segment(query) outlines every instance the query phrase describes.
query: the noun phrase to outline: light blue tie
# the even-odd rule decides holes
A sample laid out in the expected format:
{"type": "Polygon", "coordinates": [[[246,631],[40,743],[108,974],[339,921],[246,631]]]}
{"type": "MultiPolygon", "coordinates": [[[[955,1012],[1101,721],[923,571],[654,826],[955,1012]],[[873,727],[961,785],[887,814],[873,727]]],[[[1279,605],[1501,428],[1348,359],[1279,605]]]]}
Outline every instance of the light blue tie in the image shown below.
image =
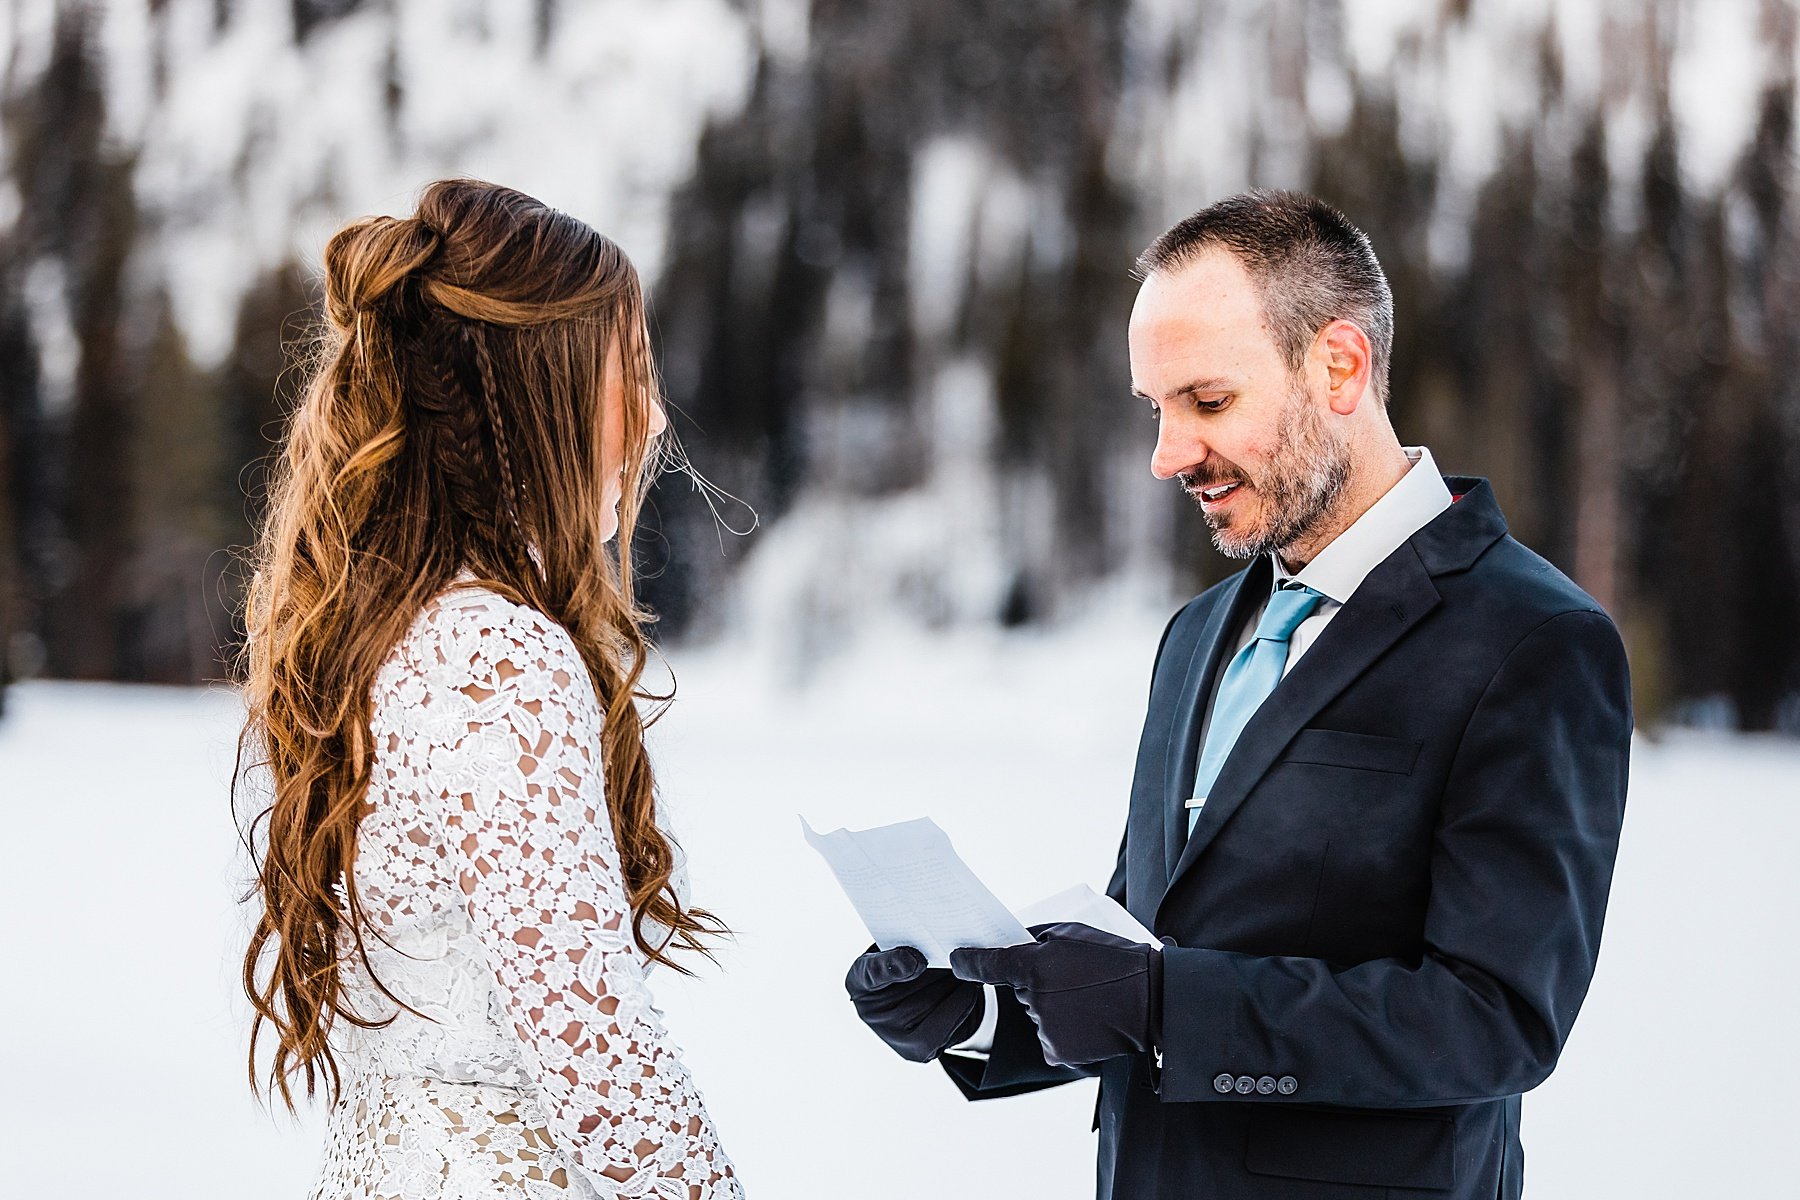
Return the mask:
{"type": "Polygon", "coordinates": [[[1229,663],[1219,687],[1192,793],[1200,801],[1188,807],[1188,829],[1191,834],[1204,803],[1236,741],[1253,715],[1282,679],[1293,631],[1326,599],[1321,593],[1289,580],[1271,594],[1252,639],[1229,663]]]}

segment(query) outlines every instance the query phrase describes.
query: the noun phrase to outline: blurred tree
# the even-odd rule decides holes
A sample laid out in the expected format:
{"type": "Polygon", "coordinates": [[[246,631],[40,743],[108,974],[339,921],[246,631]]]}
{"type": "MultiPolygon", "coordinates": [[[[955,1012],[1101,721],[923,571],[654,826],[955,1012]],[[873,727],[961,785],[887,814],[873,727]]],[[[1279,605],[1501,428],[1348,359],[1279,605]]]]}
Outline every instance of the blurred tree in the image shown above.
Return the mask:
{"type": "Polygon", "coordinates": [[[130,443],[133,524],[126,655],[122,673],[126,678],[175,683],[221,677],[220,647],[227,642],[233,598],[224,592],[225,546],[239,532],[233,513],[228,435],[217,384],[194,369],[166,298],[157,296],[148,306],[152,326],[139,375],[136,432],[130,443]]]}
{"type": "Polygon", "coordinates": [[[27,622],[42,633],[46,671],[71,678],[117,678],[126,667],[121,624],[130,519],[126,444],[131,432],[130,367],[123,342],[123,274],[138,222],[131,186],[132,162],[107,140],[104,79],[92,43],[95,14],[77,5],[58,9],[51,56],[41,76],[6,104],[5,122],[11,153],[8,165],[20,198],[18,217],[7,239],[8,285],[31,290],[26,275],[37,269],[49,292],[32,300],[65,311],[75,361],[55,410],[47,411],[43,387],[28,387],[33,371],[22,366],[9,373],[9,409],[31,408],[25,454],[15,451],[14,464],[23,464],[13,528],[25,531],[25,556],[36,568],[26,600],[27,622]]]}
{"type": "Polygon", "coordinates": [[[362,6],[364,0],[290,0],[290,10],[294,36],[297,41],[304,41],[318,29],[350,14],[362,6]]]}
{"type": "MultiPolygon", "coordinates": [[[[223,506],[216,516],[224,532],[217,545],[226,547],[229,558],[210,565],[205,576],[217,594],[207,596],[209,606],[219,604],[235,619],[247,580],[242,575],[242,556],[253,540],[265,509],[271,459],[304,378],[318,331],[320,296],[316,282],[296,263],[289,262],[255,280],[239,309],[231,351],[210,382],[215,390],[223,506]]],[[[241,645],[242,631],[235,623],[218,623],[217,655],[228,664],[241,645]]]]}
{"type": "MultiPolygon", "coordinates": [[[[972,357],[991,371],[998,417],[994,470],[1020,484],[999,489],[1023,506],[1048,500],[1053,537],[1036,537],[1037,515],[1005,512],[1019,556],[1005,616],[1028,620],[1118,563],[1123,545],[1107,495],[1107,449],[1120,444],[1126,372],[1115,320],[1130,302],[1135,207],[1108,164],[1122,79],[1124,7],[1095,0],[1065,0],[1021,6],[973,6],[947,0],[876,6],[823,0],[812,5],[808,54],[798,62],[764,52],[745,110],[706,129],[691,182],[674,199],[668,260],[656,297],[670,396],[704,437],[704,465],[732,492],[753,498],[767,520],[785,513],[803,487],[851,497],[881,496],[918,485],[934,460],[933,432],[923,421],[936,371],[954,356],[972,357]],[[924,344],[913,318],[912,233],[920,154],[935,141],[962,137],[1046,203],[1021,215],[1016,240],[983,247],[969,228],[972,258],[958,295],[932,297],[960,314],[943,343],[924,344]]],[[[680,570],[651,590],[677,629],[721,580],[712,529],[703,519],[665,524],[680,570]]]]}
{"type": "Polygon", "coordinates": [[[21,675],[36,671],[37,644],[28,603],[33,582],[41,577],[41,565],[29,555],[22,516],[40,490],[36,482],[41,455],[36,452],[37,362],[15,272],[18,259],[10,252],[11,234],[0,236],[0,708],[4,705],[4,689],[21,675]]]}

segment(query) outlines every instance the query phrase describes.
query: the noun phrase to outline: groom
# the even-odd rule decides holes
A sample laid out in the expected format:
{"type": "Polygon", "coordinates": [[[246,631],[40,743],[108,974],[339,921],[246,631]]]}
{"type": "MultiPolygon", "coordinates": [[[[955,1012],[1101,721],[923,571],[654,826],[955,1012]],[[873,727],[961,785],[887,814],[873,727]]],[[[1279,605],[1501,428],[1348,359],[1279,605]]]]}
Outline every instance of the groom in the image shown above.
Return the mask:
{"type": "Polygon", "coordinates": [[[846,982],[861,1017],[904,1058],[939,1061],[969,1098],[1003,1097],[1098,1073],[1099,1193],[1102,1200],[1435,1197],[1475,1200],[1521,1196],[1520,1096],[1552,1071],[1594,970],[1622,815],[1632,720],[1625,650],[1610,618],[1588,594],[1511,536],[1486,479],[1441,475],[1427,449],[1400,445],[1385,408],[1393,316],[1389,287],[1364,235],[1325,203],[1294,193],[1256,192],[1219,202],[1172,227],[1139,257],[1142,285],[1128,330],[1134,389],[1160,421],[1151,469],[1196,500],[1221,552],[1250,563],[1188,603],[1170,622],[1157,653],[1122,848],[1108,892],[1162,940],[1155,950],[1074,923],[1037,927],[1032,944],[954,952],[951,970],[929,969],[910,947],[862,955],[846,982]]]}

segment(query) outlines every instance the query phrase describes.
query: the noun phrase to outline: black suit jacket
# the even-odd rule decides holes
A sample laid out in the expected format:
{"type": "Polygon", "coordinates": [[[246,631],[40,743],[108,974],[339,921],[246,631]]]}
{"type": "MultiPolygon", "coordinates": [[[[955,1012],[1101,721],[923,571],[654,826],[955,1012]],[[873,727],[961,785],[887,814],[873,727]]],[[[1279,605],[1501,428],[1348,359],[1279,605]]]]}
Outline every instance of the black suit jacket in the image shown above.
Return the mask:
{"type": "MultiPolygon", "coordinates": [[[[1097,1115],[1100,1199],[1337,1200],[1519,1197],[1523,1185],[1518,1098],[1550,1074],[1592,977],[1622,817],[1632,722],[1625,648],[1605,610],[1559,571],[1512,538],[1485,479],[1447,477],[1456,501],[1375,568],[1249,722],[1225,763],[1191,838],[1183,805],[1192,786],[1202,708],[1247,616],[1272,585],[1266,557],[1203,593],[1173,617],[1157,656],[1124,839],[1109,892],[1166,942],[1160,1052],[1103,1063],[1097,1115]]],[[[1003,988],[999,1028],[987,1063],[946,1056],[943,1065],[970,1098],[1001,1096],[1065,1082],[1081,1073],[1047,1066],[1023,1007],[1003,988]]]]}

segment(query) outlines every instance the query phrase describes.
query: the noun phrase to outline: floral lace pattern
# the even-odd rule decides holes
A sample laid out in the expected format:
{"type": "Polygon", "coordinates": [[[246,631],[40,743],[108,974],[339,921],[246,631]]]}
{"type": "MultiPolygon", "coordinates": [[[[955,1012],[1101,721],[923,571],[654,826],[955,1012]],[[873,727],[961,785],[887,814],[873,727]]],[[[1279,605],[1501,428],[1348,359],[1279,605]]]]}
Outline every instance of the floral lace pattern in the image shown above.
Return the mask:
{"type": "Polygon", "coordinates": [[[743,1194],[700,1099],[654,1007],[636,946],[598,759],[601,710],[578,651],[565,631],[536,612],[479,587],[452,590],[427,607],[379,671],[373,695],[374,772],[359,830],[355,884],[368,916],[369,970],[352,956],[345,968],[353,1012],[390,1023],[338,1035],[348,1082],[329,1119],[325,1164],[313,1200],[355,1197],[454,1200],[481,1197],[723,1200],[743,1194]],[[410,1009],[384,997],[376,979],[410,1009]]]}

